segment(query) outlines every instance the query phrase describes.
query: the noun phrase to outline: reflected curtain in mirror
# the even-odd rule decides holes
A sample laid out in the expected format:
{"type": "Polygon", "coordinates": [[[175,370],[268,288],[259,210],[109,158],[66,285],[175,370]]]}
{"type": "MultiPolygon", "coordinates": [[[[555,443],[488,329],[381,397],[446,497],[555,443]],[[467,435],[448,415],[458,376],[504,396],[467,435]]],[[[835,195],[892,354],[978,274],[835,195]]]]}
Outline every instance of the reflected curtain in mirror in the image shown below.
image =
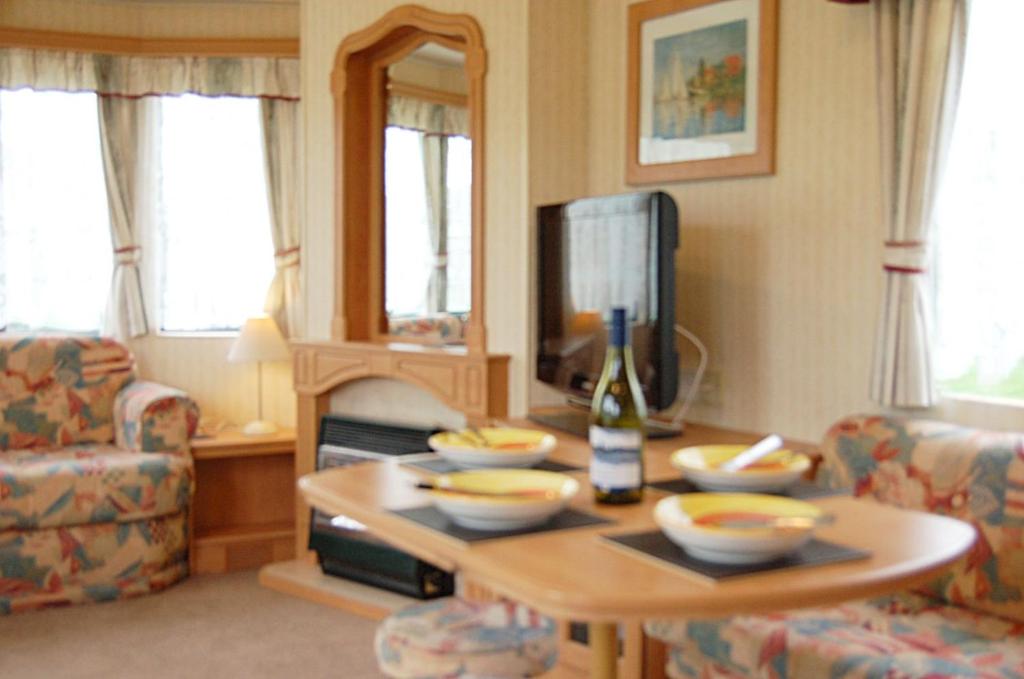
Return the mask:
{"type": "Polygon", "coordinates": [[[467,109],[463,107],[391,93],[388,99],[388,115],[385,144],[386,240],[386,307],[389,317],[432,317],[441,314],[464,314],[469,311],[470,204],[471,150],[467,109]]]}

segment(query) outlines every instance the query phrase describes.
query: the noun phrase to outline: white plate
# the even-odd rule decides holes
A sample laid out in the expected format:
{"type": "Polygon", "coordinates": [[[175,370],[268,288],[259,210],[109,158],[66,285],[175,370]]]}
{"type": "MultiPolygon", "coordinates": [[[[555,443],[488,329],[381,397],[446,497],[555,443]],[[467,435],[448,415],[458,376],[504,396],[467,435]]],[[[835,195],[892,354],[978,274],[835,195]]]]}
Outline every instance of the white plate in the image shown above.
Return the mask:
{"type": "Polygon", "coordinates": [[[753,516],[818,517],[822,512],[818,507],[806,502],[778,496],[740,493],[726,494],[690,493],[667,497],[658,502],[654,511],[655,521],[669,539],[694,557],[715,563],[730,564],[750,564],[770,561],[799,549],[813,537],[814,528],[787,528],[782,530],[769,528],[743,529],[706,525],[699,522],[714,516],[753,516]]]}
{"type": "Polygon", "coordinates": [[[563,510],[579,489],[579,482],[566,474],[537,470],[500,469],[457,472],[438,476],[434,481],[437,486],[493,493],[532,489],[548,490],[548,495],[533,497],[490,497],[447,493],[442,490],[430,491],[431,498],[438,509],[458,525],[478,530],[512,530],[541,524],[563,510]]]}

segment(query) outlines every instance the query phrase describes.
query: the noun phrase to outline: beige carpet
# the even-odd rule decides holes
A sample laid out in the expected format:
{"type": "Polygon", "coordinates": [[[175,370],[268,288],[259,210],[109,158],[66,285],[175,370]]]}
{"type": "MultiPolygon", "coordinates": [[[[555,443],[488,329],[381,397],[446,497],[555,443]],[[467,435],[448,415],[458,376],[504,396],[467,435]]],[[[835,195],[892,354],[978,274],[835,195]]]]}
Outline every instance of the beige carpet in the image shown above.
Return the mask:
{"type": "Polygon", "coordinates": [[[302,679],[308,678],[365,679],[380,678],[371,648],[375,622],[265,589],[258,585],[255,571],[225,575],[192,577],[162,593],[129,600],[0,616],[0,676],[5,679],[38,678],[204,678],[230,679],[236,677],[302,679]]]}

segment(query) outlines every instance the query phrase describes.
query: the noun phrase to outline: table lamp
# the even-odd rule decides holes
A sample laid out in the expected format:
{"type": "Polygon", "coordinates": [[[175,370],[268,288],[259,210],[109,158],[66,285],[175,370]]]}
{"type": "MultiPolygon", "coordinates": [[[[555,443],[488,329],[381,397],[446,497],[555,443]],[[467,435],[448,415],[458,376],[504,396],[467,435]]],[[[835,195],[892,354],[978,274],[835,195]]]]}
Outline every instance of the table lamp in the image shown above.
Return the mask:
{"type": "Polygon", "coordinates": [[[234,363],[257,363],[258,387],[258,419],[245,425],[242,430],[245,435],[258,435],[275,433],[278,428],[274,422],[263,419],[262,366],[263,361],[281,361],[290,359],[289,350],[274,320],[264,315],[247,319],[227,356],[228,361],[234,363]]]}

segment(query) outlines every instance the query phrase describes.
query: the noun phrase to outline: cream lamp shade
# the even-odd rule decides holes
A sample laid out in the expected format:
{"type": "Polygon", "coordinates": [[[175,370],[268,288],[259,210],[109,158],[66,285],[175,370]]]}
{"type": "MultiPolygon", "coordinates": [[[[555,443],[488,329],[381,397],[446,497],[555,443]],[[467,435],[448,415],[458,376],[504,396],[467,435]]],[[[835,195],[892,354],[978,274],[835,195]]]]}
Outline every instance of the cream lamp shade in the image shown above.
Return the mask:
{"type": "Polygon", "coordinates": [[[262,386],[262,362],[267,361],[284,361],[290,359],[289,350],[274,320],[267,316],[258,316],[247,319],[237,338],[230,348],[227,358],[231,363],[257,363],[258,386],[257,390],[258,404],[258,419],[243,426],[243,433],[250,435],[272,434],[278,430],[276,423],[263,419],[262,410],[263,401],[262,386]]]}
{"type": "Polygon", "coordinates": [[[268,316],[259,316],[247,319],[238,336],[231,348],[227,357],[229,362],[240,363],[289,360],[290,356],[287,346],[274,320],[268,316]]]}

